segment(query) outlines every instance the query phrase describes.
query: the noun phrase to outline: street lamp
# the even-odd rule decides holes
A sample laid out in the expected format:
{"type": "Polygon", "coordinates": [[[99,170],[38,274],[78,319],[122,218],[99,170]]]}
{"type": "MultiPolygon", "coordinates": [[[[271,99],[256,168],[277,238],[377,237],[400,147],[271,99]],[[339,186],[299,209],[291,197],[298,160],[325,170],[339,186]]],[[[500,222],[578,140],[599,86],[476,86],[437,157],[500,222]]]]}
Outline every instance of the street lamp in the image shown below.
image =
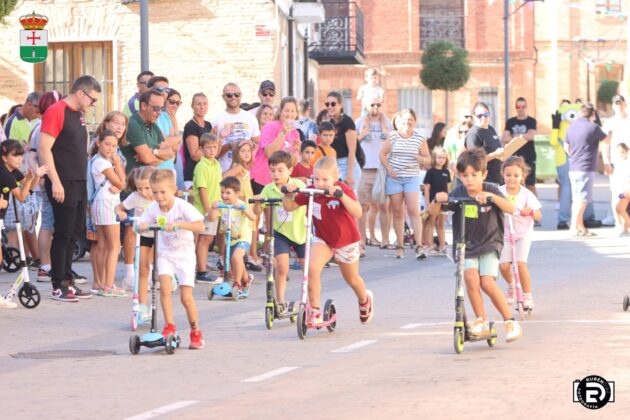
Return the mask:
{"type": "Polygon", "coordinates": [[[527,4],[532,3],[537,1],[544,2],[544,0],[523,0],[523,3],[518,7],[511,13],[509,13],[509,0],[504,0],[504,66],[505,88],[505,113],[504,120],[508,118],[510,106],[509,83],[509,56],[508,33],[508,18],[517,12],[527,4]]]}

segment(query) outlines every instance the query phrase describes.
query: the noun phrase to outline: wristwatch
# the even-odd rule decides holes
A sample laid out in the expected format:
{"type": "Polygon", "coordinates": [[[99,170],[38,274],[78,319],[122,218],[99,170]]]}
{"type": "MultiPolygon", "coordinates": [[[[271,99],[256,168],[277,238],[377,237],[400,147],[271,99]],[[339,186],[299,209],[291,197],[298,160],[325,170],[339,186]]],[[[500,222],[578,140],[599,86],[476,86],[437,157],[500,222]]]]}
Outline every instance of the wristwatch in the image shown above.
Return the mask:
{"type": "Polygon", "coordinates": [[[152,151],[154,155],[159,157],[159,149],[152,149],[152,151]]]}

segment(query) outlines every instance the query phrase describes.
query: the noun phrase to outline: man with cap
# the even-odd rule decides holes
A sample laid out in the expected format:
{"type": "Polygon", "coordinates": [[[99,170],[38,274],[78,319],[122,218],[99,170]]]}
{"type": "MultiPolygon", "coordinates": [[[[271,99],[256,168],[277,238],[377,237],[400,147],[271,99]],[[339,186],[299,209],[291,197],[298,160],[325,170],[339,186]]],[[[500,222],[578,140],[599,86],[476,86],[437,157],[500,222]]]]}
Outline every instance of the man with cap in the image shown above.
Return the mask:
{"type": "Polygon", "coordinates": [[[275,107],[273,105],[276,92],[276,88],[274,82],[266,80],[261,83],[259,88],[258,95],[260,101],[260,105],[250,110],[254,115],[256,114],[261,105],[266,105],[270,106],[276,111],[275,107]]]}
{"type": "Polygon", "coordinates": [[[623,227],[623,221],[619,220],[615,209],[619,199],[618,194],[615,194],[615,186],[618,181],[615,177],[615,165],[618,165],[621,158],[619,151],[619,144],[624,143],[630,147],[630,119],[626,109],[627,105],[623,96],[619,95],[615,95],[612,99],[612,108],[615,114],[605,122],[603,126],[603,130],[610,140],[610,144],[605,144],[602,150],[602,157],[605,167],[605,174],[609,176],[609,185],[613,191],[612,198],[612,214],[610,208],[607,218],[603,220],[603,224],[608,225],[614,225],[618,228],[623,227]]]}

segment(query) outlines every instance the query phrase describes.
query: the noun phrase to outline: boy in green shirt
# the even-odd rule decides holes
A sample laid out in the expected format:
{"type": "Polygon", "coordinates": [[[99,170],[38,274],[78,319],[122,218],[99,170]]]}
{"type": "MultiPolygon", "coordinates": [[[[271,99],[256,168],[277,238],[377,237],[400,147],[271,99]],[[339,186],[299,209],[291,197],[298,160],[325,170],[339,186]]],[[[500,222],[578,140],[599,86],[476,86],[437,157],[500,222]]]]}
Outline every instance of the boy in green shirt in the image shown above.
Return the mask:
{"type": "MultiPolygon", "coordinates": [[[[289,268],[289,259],[290,248],[294,249],[303,267],[305,254],[306,230],[305,224],[306,216],[306,207],[302,206],[290,213],[285,211],[282,206],[274,206],[274,224],[273,229],[274,235],[274,249],[276,274],[275,283],[277,302],[277,313],[281,315],[287,313],[287,304],[285,300],[286,279],[289,268]]],[[[305,185],[302,181],[290,177],[293,159],[291,155],[284,151],[276,151],[267,159],[272,178],[272,182],[264,187],[259,198],[281,198],[285,195],[281,191],[282,187],[289,183],[303,189],[305,185]]],[[[255,203],[254,212],[258,215],[262,213],[262,203],[255,203]]],[[[268,225],[267,232],[273,227],[268,225]]],[[[269,217],[265,218],[268,224],[269,217]]]]}
{"type": "Polygon", "coordinates": [[[199,143],[202,150],[202,156],[194,170],[193,177],[193,186],[194,206],[204,217],[205,230],[198,235],[196,246],[197,268],[196,283],[203,283],[216,284],[221,281],[218,277],[208,272],[206,267],[209,247],[213,241],[217,232],[218,220],[211,221],[210,216],[213,204],[221,199],[219,182],[223,179],[220,163],[216,158],[221,146],[220,138],[211,133],[204,133],[201,137],[199,143]]]}

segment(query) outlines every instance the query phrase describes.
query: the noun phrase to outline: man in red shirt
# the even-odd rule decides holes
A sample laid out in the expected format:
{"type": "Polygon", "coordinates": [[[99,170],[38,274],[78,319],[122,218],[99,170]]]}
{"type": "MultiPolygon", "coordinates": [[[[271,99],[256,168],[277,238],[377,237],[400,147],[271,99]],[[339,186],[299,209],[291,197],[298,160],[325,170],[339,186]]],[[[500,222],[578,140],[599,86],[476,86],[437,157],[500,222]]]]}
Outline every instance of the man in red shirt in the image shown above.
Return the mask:
{"type": "Polygon", "coordinates": [[[83,232],[85,225],[87,198],[87,150],[89,139],[84,113],[94,107],[100,96],[101,88],[97,80],[90,76],[81,76],[74,83],[69,95],[64,99],[49,107],[43,116],[40,141],[38,152],[43,164],[48,166],[49,172],[45,180],[46,192],[53,209],[54,221],[54,230],[50,253],[51,257],[51,277],[53,288],[52,299],[67,302],[75,302],[82,298],[91,298],[91,293],[80,290],[74,283],[72,272],[72,259],[74,246],[83,232]]]}

